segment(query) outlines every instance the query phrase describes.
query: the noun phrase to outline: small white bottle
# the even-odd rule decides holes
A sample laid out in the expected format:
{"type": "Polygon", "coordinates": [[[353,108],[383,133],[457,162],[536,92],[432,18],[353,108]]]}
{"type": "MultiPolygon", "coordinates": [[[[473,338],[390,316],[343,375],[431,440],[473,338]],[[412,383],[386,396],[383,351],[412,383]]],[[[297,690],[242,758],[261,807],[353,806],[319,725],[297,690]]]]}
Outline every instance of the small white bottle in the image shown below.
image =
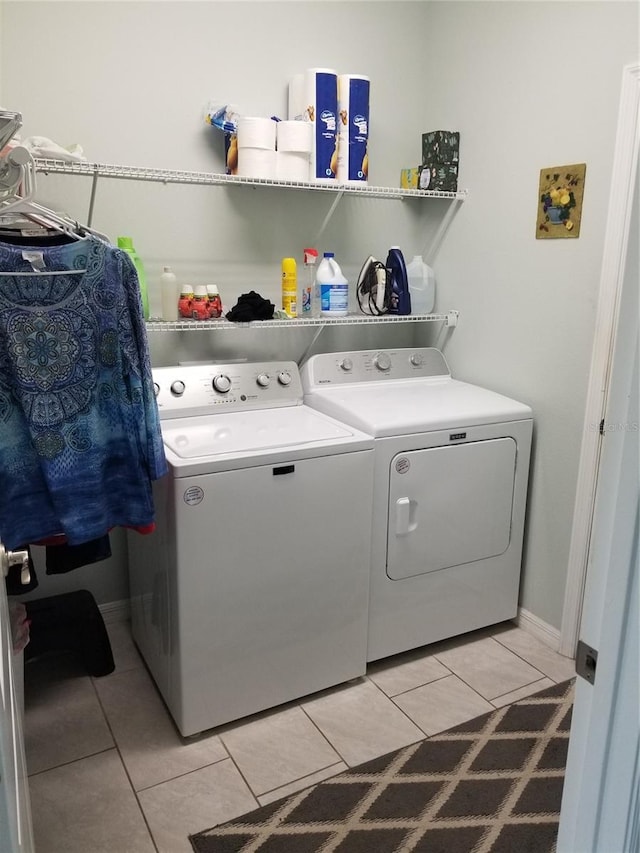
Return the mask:
{"type": "Polygon", "coordinates": [[[435,275],[433,269],[427,265],[419,255],[415,255],[412,260],[407,266],[407,277],[411,303],[411,313],[415,315],[429,314],[433,311],[435,296],[435,275]]]}
{"type": "Polygon", "coordinates": [[[165,321],[174,321],[178,320],[178,302],[179,294],[178,290],[177,279],[170,267],[165,266],[160,277],[160,282],[162,306],[162,319],[165,321]]]}

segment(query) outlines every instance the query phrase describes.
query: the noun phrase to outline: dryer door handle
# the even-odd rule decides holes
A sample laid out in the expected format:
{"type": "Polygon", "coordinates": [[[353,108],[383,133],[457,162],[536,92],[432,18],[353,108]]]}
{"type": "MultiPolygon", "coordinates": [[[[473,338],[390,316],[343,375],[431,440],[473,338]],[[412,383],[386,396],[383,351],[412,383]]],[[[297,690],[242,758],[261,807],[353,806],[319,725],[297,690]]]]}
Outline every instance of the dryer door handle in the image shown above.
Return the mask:
{"type": "Polygon", "coordinates": [[[409,497],[403,497],[396,500],[396,535],[400,536],[408,534],[410,529],[410,517],[411,503],[409,497]]]}

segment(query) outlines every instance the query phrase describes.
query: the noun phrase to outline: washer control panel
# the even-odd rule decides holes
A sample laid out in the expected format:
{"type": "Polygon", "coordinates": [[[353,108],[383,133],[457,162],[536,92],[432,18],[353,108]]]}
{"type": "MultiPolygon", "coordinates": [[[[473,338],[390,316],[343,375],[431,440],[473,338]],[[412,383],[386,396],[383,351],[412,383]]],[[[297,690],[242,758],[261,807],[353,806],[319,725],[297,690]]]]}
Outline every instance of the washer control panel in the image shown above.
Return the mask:
{"type": "Polygon", "coordinates": [[[153,369],[154,389],[161,419],[213,413],[217,411],[239,411],[301,405],[303,396],[300,375],[296,362],[286,361],[270,362],[188,365],[153,369]]]}
{"type": "Polygon", "coordinates": [[[450,376],[449,368],[441,351],[431,347],[328,353],[313,355],[302,367],[302,379],[305,390],[333,385],[437,376],[450,376]]]}

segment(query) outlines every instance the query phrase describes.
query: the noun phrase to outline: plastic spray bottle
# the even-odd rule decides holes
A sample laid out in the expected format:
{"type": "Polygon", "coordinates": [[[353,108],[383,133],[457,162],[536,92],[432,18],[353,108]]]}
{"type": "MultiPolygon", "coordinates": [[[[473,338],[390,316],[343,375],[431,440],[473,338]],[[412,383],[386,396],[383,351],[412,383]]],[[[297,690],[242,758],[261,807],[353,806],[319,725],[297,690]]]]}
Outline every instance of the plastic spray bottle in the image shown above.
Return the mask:
{"type": "Polygon", "coordinates": [[[299,303],[302,307],[302,311],[301,315],[303,318],[316,317],[320,317],[320,295],[317,290],[316,281],[316,262],[318,255],[317,249],[312,248],[304,248],[304,272],[299,303]]]}
{"type": "Polygon", "coordinates": [[[144,320],[149,319],[149,303],[146,276],[143,264],[134,247],[132,238],[127,236],[121,236],[117,238],[117,246],[128,254],[131,258],[134,264],[137,274],[141,296],[144,320]]]}

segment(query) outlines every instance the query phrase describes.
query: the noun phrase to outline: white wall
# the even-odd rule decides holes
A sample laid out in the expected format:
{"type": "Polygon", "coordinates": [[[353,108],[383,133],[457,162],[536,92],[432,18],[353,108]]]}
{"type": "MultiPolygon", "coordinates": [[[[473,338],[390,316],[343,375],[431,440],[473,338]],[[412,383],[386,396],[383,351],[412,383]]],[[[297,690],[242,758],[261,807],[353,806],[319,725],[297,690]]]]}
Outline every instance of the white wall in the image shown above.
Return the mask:
{"type": "MultiPolygon", "coordinates": [[[[26,3],[4,0],[0,71],[4,106],[23,111],[26,134],[44,134],[63,144],[82,143],[89,160],[180,169],[222,171],[222,143],[217,133],[201,123],[202,106],[211,98],[234,101],[247,113],[284,115],[287,83],[292,73],[316,64],[372,76],[371,183],[397,186],[400,168],[420,162],[420,133],[443,127],[461,130],[461,186],[470,190],[444,241],[436,262],[439,309],[459,308],[462,321],[445,346],[454,374],[531,403],[536,416],[536,438],[522,597],[522,606],[553,626],[560,623],[607,198],[621,70],[639,52],[636,2],[343,2],[274,3],[270,2],[26,3]],[[587,177],[581,237],[577,240],[535,241],[538,170],[546,166],[586,161],[587,177]]],[[[331,203],[323,195],[243,188],[181,187],[101,181],[94,225],[112,235],[132,233],[152,283],[166,262],[191,284],[216,279],[229,306],[249,285],[277,303],[280,257],[299,252],[315,235],[331,203]]],[[[409,255],[429,244],[447,203],[383,202],[357,198],[343,200],[318,249],[334,249],[351,279],[369,253],[382,258],[395,242],[409,255]]],[[[237,331],[217,335],[152,337],[153,360],[166,363],[189,354],[299,357],[307,341],[299,334],[237,331]]],[[[374,346],[431,341],[431,330],[394,328],[393,333],[378,328],[324,336],[323,348],[374,346]]],[[[87,178],[41,177],[41,197],[85,219],[89,189],[87,178]]]]}
{"type": "Polygon", "coordinates": [[[454,373],[530,403],[536,416],[535,445],[526,552],[521,599],[526,608],[553,626],[560,626],[579,452],[584,426],[584,407],[594,325],[622,68],[638,56],[638,7],[637,3],[443,2],[432,4],[429,22],[438,36],[428,51],[427,79],[434,79],[439,68],[441,84],[428,89],[429,126],[457,124],[462,132],[461,155],[464,184],[471,192],[438,256],[440,295],[461,311],[461,322],[446,351],[454,373]],[[577,240],[535,240],[536,206],[540,168],[583,162],[587,165],[581,233],[577,240]]]}

